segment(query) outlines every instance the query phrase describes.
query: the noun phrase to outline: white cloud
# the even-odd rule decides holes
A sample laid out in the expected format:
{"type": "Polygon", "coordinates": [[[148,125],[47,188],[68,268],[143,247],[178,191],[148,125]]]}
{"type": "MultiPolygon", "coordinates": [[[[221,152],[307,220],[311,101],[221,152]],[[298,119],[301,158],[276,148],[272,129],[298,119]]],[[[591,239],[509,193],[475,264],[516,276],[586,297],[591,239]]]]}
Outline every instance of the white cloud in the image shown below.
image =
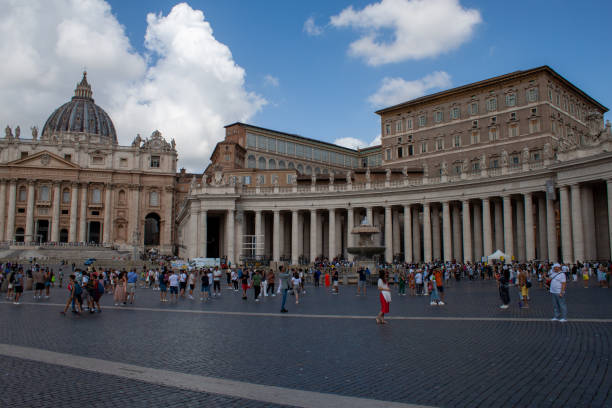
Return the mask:
{"type": "Polygon", "coordinates": [[[0,124],[20,125],[24,129],[35,123],[40,127],[53,110],[70,99],[83,67],[87,67],[96,102],[109,113],[116,127],[121,144],[129,144],[138,132],[145,137],[158,128],[166,138],[175,138],[179,152],[179,165],[194,171],[203,171],[215,144],[225,136],[223,126],[234,121],[246,121],[265,105],[265,99],[245,89],[245,72],[234,60],[229,48],[215,39],[212,28],[202,12],[182,3],[175,6],[167,16],[151,14],[147,15],[145,46],[149,55],[140,55],[132,49],[124,29],[111,13],[110,7],[104,0],[51,0],[43,2],[24,2],[16,0],[1,0],[3,12],[0,16],[0,51],[7,58],[0,68],[0,124]]]}
{"type": "Polygon", "coordinates": [[[403,61],[411,59],[416,60],[435,56],[458,47],[470,38],[476,25],[482,21],[479,10],[462,8],[458,0],[382,0],[357,11],[350,6],[337,15],[331,17],[330,24],[336,27],[350,27],[364,32],[360,38],[350,44],[349,55],[362,58],[370,65],[374,66],[403,61]],[[387,42],[382,38],[383,32],[391,30],[393,40],[387,42]]]}
{"type": "Polygon", "coordinates": [[[387,77],[383,79],[380,88],[372,95],[367,99],[375,106],[387,106],[394,105],[412,99],[425,95],[426,93],[435,89],[442,89],[450,87],[451,83],[450,75],[443,71],[437,71],[420,79],[411,81],[407,81],[401,78],[391,78],[387,77]]]}
{"type": "Polygon", "coordinates": [[[272,75],[268,74],[264,76],[264,84],[267,85],[275,87],[277,87],[280,85],[279,80],[278,78],[272,75]]]}
{"type": "Polygon", "coordinates": [[[380,145],[381,141],[380,134],[369,143],[365,142],[359,139],[351,137],[337,138],[333,143],[340,146],[357,150],[357,149],[380,145]]]}
{"type": "Polygon", "coordinates": [[[322,34],[323,32],[323,28],[319,26],[317,26],[315,22],[314,17],[311,16],[304,22],[303,29],[304,32],[311,36],[318,36],[322,34]]]}

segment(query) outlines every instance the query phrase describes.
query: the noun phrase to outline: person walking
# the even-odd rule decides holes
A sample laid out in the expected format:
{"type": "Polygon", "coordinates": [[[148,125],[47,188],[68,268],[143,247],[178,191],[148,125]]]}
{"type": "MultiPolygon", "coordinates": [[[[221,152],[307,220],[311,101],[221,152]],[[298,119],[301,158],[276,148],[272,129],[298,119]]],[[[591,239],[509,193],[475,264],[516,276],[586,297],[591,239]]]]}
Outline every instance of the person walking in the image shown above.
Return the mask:
{"type": "Polygon", "coordinates": [[[17,271],[14,276],[13,288],[15,295],[14,301],[13,304],[18,305],[20,304],[19,300],[23,292],[23,288],[24,278],[23,269],[20,267],[17,271]]]}
{"type": "Polygon", "coordinates": [[[213,296],[215,296],[220,297],[221,295],[221,283],[220,285],[222,273],[221,270],[220,271],[218,267],[215,267],[213,274],[213,296]]]}
{"type": "Polygon", "coordinates": [[[129,301],[130,305],[134,303],[136,287],[136,283],[138,279],[138,274],[133,270],[131,270],[127,275],[127,286],[126,284],[127,291],[127,297],[126,301],[129,301]]]}
{"type": "Polygon", "coordinates": [[[71,304],[74,304],[73,312],[77,314],[82,313],[82,308],[81,304],[82,302],[81,297],[82,289],[76,281],[75,275],[71,273],[69,280],[68,288],[69,294],[64,310],[59,312],[65,316],[67,311],[71,304]]]}
{"type": "Polygon", "coordinates": [[[363,291],[363,295],[366,295],[366,273],[362,266],[357,270],[358,276],[358,283],[356,295],[359,296],[363,291]]]}
{"type": "Polygon", "coordinates": [[[266,280],[267,278],[267,290],[273,298],[275,295],[275,276],[274,272],[271,268],[267,275],[266,280]]]}
{"type": "Polygon", "coordinates": [[[521,299],[519,302],[519,308],[529,308],[529,290],[531,283],[527,271],[523,269],[521,269],[518,276],[518,283],[521,299]]]}
{"type": "Polygon", "coordinates": [[[387,324],[387,321],[384,320],[384,315],[389,313],[389,305],[391,301],[391,292],[389,288],[387,275],[386,271],[382,270],[379,273],[378,286],[381,309],[376,318],[377,324],[387,324]]]}
{"type": "Polygon", "coordinates": [[[168,278],[167,273],[164,269],[158,274],[158,281],[160,293],[160,302],[167,302],[167,297],[166,299],[167,292],[167,288],[168,278]]]}
{"type": "Polygon", "coordinates": [[[180,278],[177,271],[173,272],[175,273],[171,273],[168,279],[170,288],[170,298],[175,302],[176,302],[178,298],[179,288],[179,284],[180,278]]]}
{"type": "Polygon", "coordinates": [[[502,305],[500,305],[500,309],[508,309],[510,301],[509,290],[509,280],[510,278],[508,269],[504,268],[501,272],[500,277],[498,282],[498,286],[500,297],[502,301],[502,305]]]}
{"type": "Polygon", "coordinates": [[[567,322],[567,307],[565,298],[566,284],[566,275],[561,270],[561,264],[555,263],[550,274],[548,284],[550,293],[551,293],[553,305],[553,311],[554,315],[551,321],[567,322]]]}
{"type": "Polygon", "coordinates": [[[254,292],[254,298],[255,302],[259,302],[259,296],[261,291],[262,279],[261,275],[259,270],[258,270],[254,272],[252,280],[252,284],[254,292]]]}
{"type": "Polygon", "coordinates": [[[203,301],[207,301],[209,300],[211,295],[210,282],[210,281],[207,269],[202,272],[200,279],[201,281],[201,295],[200,300],[203,301]]]}
{"type": "Polygon", "coordinates": [[[286,313],[289,311],[285,307],[287,295],[289,289],[290,283],[290,278],[289,274],[285,272],[285,266],[279,266],[279,277],[281,281],[279,285],[282,291],[282,300],[280,313],[286,313]]]}
{"type": "Polygon", "coordinates": [[[301,279],[299,276],[298,272],[294,272],[293,276],[291,280],[292,283],[293,291],[295,298],[295,303],[299,305],[299,299],[300,287],[301,279]]]}

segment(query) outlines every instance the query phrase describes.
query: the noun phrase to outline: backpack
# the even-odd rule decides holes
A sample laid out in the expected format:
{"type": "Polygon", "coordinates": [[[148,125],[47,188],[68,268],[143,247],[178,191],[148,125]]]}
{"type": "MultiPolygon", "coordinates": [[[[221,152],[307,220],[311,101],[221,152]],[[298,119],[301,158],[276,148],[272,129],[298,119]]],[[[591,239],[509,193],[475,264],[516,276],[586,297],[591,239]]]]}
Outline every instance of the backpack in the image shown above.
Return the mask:
{"type": "Polygon", "coordinates": [[[98,280],[97,289],[98,293],[102,295],[103,293],[104,295],[104,285],[102,281],[103,280],[98,280]]]}
{"type": "Polygon", "coordinates": [[[210,284],[209,279],[207,274],[204,274],[202,277],[202,282],[204,286],[209,286],[210,284]]]}
{"type": "Polygon", "coordinates": [[[78,295],[77,296],[82,294],[82,289],[80,285],[76,282],[75,283],[74,295],[78,295]]]}

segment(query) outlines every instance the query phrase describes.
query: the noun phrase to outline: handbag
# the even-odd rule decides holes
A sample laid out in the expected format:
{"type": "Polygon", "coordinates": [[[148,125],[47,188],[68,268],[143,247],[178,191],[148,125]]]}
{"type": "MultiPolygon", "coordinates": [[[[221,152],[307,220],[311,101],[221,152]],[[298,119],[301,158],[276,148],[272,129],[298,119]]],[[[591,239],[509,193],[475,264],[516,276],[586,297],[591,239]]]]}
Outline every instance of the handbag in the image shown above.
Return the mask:
{"type": "Polygon", "coordinates": [[[391,293],[388,291],[382,291],[383,296],[385,300],[387,303],[391,303],[391,293]]]}

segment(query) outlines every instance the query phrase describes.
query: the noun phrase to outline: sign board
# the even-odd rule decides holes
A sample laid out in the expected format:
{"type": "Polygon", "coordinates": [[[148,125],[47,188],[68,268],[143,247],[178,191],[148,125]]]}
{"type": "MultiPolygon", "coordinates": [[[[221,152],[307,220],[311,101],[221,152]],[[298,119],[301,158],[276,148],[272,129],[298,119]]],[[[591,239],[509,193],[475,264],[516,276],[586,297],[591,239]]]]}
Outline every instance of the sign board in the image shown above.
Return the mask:
{"type": "Polygon", "coordinates": [[[198,268],[211,267],[220,266],[220,258],[194,258],[192,259],[191,260],[191,265],[198,268]]]}

